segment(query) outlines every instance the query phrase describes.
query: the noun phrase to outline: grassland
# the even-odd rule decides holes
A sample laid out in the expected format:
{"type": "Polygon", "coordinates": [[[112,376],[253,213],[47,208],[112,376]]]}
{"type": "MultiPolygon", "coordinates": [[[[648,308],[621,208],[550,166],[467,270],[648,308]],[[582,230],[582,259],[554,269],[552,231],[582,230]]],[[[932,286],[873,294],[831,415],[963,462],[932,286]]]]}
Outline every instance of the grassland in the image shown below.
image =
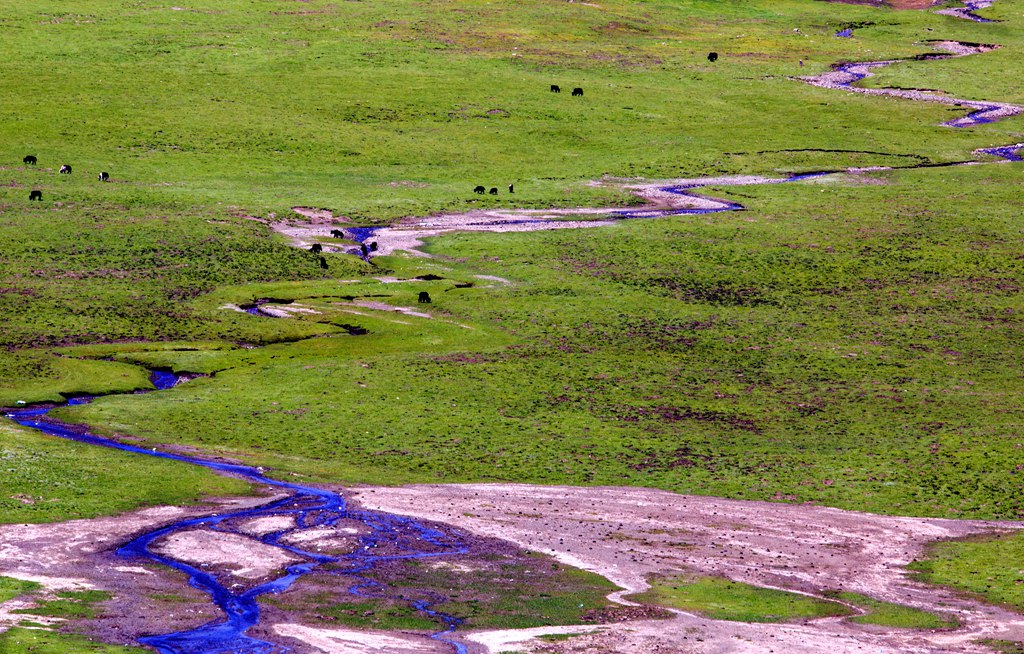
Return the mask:
{"type": "Polygon", "coordinates": [[[211,475],[186,464],[169,465],[151,460],[147,457],[82,445],[38,434],[34,431],[8,424],[0,425],[0,523],[50,522],[75,517],[91,517],[122,512],[139,506],[195,503],[207,496],[247,493],[249,484],[233,479],[211,475]]]}
{"type": "Polygon", "coordinates": [[[748,622],[779,622],[847,615],[853,612],[847,607],[838,603],[779,590],[757,587],[718,577],[700,577],[696,578],[667,578],[654,580],[649,591],[632,597],[637,600],[699,613],[715,619],[748,622]]]}
{"type": "Polygon", "coordinates": [[[828,592],[825,599],[750,585],[719,577],[691,577],[653,578],[650,590],[630,597],[637,601],[699,613],[715,619],[749,622],[781,622],[833,616],[845,616],[850,622],[907,629],[939,629],[956,627],[959,623],[950,616],[944,616],[902,605],[877,600],[867,596],[850,592],[828,592]],[[857,615],[851,607],[863,612],[857,615]]]}
{"type": "Polygon", "coordinates": [[[40,584],[33,582],[5,577],[0,577],[0,603],[5,602],[18,596],[40,588],[40,584]]]}
{"type": "Polygon", "coordinates": [[[512,629],[584,623],[598,611],[614,615],[618,607],[609,604],[606,595],[618,588],[597,574],[563,566],[544,556],[526,556],[522,553],[501,552],[443,562],[403,561],[391,566],[379,566],[368,575],[387,589],[385,597],[355,597],[346,590],[353,581],[345,578],[318,576],[307,577],[286,595],[261,597],[262,604],[300,616],[307,623],[379,630],[412,630],[431,633],[445,627],[440,618],[426,615],[412,606],[411,601],[429,602],[431,610],[456,618],[462,629],[512,629]]]}
{"type": "MultiPolygon", "coordinates": [[[[104,398],[63,415],[156,442],[190,443],[325,481],[386,482],[500,480],[580,484],[625,484],[745,498],[817,502],[887,513],[1008,518],[1022,511],[1015,468],[1019,441],[1012,436],[1020,397],[1013,354],[1020,345],[1016,211],[1013,165],[879,174],[885,184],[848,186],[838,182],[744,189],[751,212],[684,221],[634,222],[608,229],[523,235],[463,235],[436,239],[430,270],[446,279],[402,284],[317,282],[253,287],[253,293],[278,295],[322,312],[304,319],[277,320],[240,316],[257,324],[360,324],[369,334],[333,336],[251,349],[94,346],[80,353],[216,375],[161,395],[104,398]],[[411,306],[419,289],[432,293],[434,318],[351,315],[349,297],[411,306]],[[464,286],[475,273],[502,275],[513,283],[464,286]],[[943,207],[933,206],[936,186],[949,191],[943,207]],[[856,207],[855,224],[841,207],[856,207]]],[[[405,272],[416,262],[398,259],[379,263],[405,272]]],[[[238,290],[205,299],[210,309],[238,290]]]]}
{"type": "Polygon", "coordinates": [[[929,582],[944,585],[994,603],[1006,605],[1018,611],[1024,611],[1024,566],[1019,565],[1024,558],[1024,538],[1017,534],[1003,534],[994,536],[936,543],[931,549],[926,560],[914,562],[910,567],[922,579],[929,582]]]}
{"type": "MultiPolygon", "coordinates": [[[[20,27],[1,83],[25,86],[7,111],[9,142],[42,158],[38,167],[8,165],[13,185],[2,189],[3,313],[0,397],[6,402],[57,399],[59,394],[147,387],[138,370],[74,357],[105,357],[215,375],[160,396],[107,398],[63,415],[156,442],[185,442],[330,482],[516,480],[544,483],[629,484],[746,498],[810,501],[893,513],[1007,518],[1024,512],[1015,475],[1019,386],[1012,352],[1020,346],[1019,166],[924,169],[780,186],[707,190],[745,203],[748,212],[627,224],[599,231],[442,237],[429,246],[436,259],[331,257],[328,272],[245,216],[286,215],[291,204],[323,205],[366,222],[475,205],[549,206],[628,198],[580,184],[597,176],[793,171],[875,163],[903,165],[964,159],[973,147],[1020,140],[1015,119],[962,131],[936,126],[952,108],[818,90],[785,77],[839,60],[908,56],[922,36],[1002,42],[1004,50],[954,61],[983,70],[996,100],[1015,100],[1003,70],[985,63],[1018,47],[1012,0],[1005,0],[1006,23],[992,29],[928,13],[791,2],[720,7],[717,2],[606,4],[600,9],[535,1],[510,12],[468,2],[452,13],[441,4],[222,3],[187,11],[136,7],[117,15],[100,3],[23,5],[6,20],[20,27]],[[296,299],[324,312],[306,319],[267,320],[218,308],[256,297],[296,299]],[[409,305],[419,289],[433,293],[435,320],[352,315],[351,298],[409,305]],[[335,282],[385,272],[408,278],[430,272],[445,280],[394,285],[335,282]],[[516,181],[517,194],[479,199],[466,191],[483,178],[516,181]],[[583,99],[548,93],[546,83],[571,81],[588,89],[583,99]],[[43,103],[32,88],[64,88],[77,102],[43,103]],[[69,57],[83,63],[57,79],[44,64],[69,57]],[[874,22],[847,40],[832,37],[834,26],[874,22]],[[84,175],[94,167],[112,170],[115,181],[103,185],[84,175]],[[58,177],[49,166],[67,160],[84,172],[58,177]],[[134,81],[122,99],[109,86],[130,73],[134,81]],[[47,202],[28,204],[27,187],[43,187],[47,202]],[[481,284],[478,273],[508,278],[509,285],[481,284]],[[702,55],[713,48],[723,55],[714,67],[702,55]],[[353,323],[371,333],[347,336],[353,323]]],[[[940,62],[914,62],[879,74],[928,76],[940,62]]]]}
{"type": "MultiPolygon", "coordinates": [[[[66,652],[106,654],[123,654],[142,653],[144,649],[129,647],[119,647],[92,641],[83,637],[39,628],[44,625],[32,624],[31,615],[38,615],[64,618],[91,617],[97,613],[96,603],[110,598],[110,594],[100,591],[73,591],[60,593],[56,599],[44,601],[35,608],[17,610],[13,612],[27,614],[25,622],[37,628],[14,627],[0,633],[0,650],[7,654],[26,654],[31,651],[40,654],[62,654],[66,652]]],[[[28,596],[41,588],[41,584],[0,576],[0,604],[16,597],[28,596]]]]}
{"type": "Polygon", "coordinates": [[[119,646],[93,641],[81,636],[43,630],[17,627],[0,633],[0,646],[6,654],[66,654],[70,652],[85,654],[141,654],[148,651],[142,648],[119,646]]]}
{"type": "MultiPolygon", "coordinates": [[[[1011,0],[1005,0],[1009,23],[992,28],[924,12],[901,12],[789,0],[723,6],[710,0],[601,3],[601,7],[541,0],[502,5],[470,0],[453,9],[448,2],[303,3],[198,2],[181,11],[165,5],[117,7],[96,0],[14,4],[4,18],[10,34],[4,71],[3,138],[12,163],[31,151],[41,158],[38,170],[20,170],[7,198],[24,199],[27,185],[41,186],[47,199],[79,203],[98,170],[109,170],[115,180],[102,193],[116,202],[151,204],[155,198],[186,206],[241,206],[258,214],[307,203],[372,221],[469,205],[474,184],[521,181],[514,203],[529,206],[574,203],[587,197],[577,182],[602,174],[661,177],[865,162],[875,156],[893,164],[902,157],[952,160],[1007,133],[1005,124],[947,134],[932,125],[952,109],[899,103],[895,121],[893,104],[806,88],[788,78],[866,55],[906,56],[930,50],[915,41],[953,37],[1019,43],[1011,0]],[[585,87],[583,99],[547,93],[549,83],[585,87]],[[834,39],[834,31],[849,24],[876,24],[850,39],[834,39]],[[78,164],[83,175],[53,176],[60,163],[78,164]],[[703,57],[711,49],[723,54],[716,66],[703,57]],[[817,157],[801,150],[847,151],[817,157]]],[[[1012,68],[964,63],[968,71],[986,71],[986,89],[1007,89],[1006,101],[1018,94],[1012,68]]]]}
{"type": "Polygon", "coordinates": [[[912,629],[944,629],[955,628],[960,623],[951,615],[941,615],[907,606],[878,600],[864,595],[848,592],[838,592],[828,595],[849,604],[853,604],[866,612],[862,615],[851,617],[849,621],[861,624],[870,624],[889,627],[912,629]]]}
{"type": "MultiPolygon", "coordinates": [[[[778,173],[877,165],[903,167],[968,160],[975,148],[1023,141],[1020,117],[960,131],[938,126],[961,109],[812,88],[793,80],[841,60],[879,60],[931,52],[925,40],[956,39],[1002,45],[985,55],[888,67],[867,83],[947,90],[956,96],[1023,102],[1016,66],[1024,41],[1022,0],[1000,0],[991,11],[1006,22],[981,25],[933,14],[794,0],[580,3],[386,0],[370,3],[200,1],[181,9],[162,4],[116,6],[96,0],[42,0],[5,6],[0,123],[0,316],[0,404],[148,387],[138,363],[206,375],[161,394],[109,397],[59,413],[66,419],[153,443],[196,446],[320,482],[514,481],[645,486],[738,498],[817,503],[890,514],[1016,519],[1024,514],[1020,476],[1021,227],[1020,164],[912,169],[773,186],[706,190],[744,203],[747,212],[626,223],[600,230],[440,237],[427,246],[434,258],[328,256],[328,271],[251,219],[286,218],[294,205],[324,207],[361,224],[471,208],[579,206],[634,203],[622,190],[585,184],[602,176],[664,178],[730,173],[778,173]],[[259,297],[294,300],[320,313],[285,319],[259,318],[220,307],[259,297]],[[360,300],[410,307],[421,289],[432,293],[431,319],[357,307],[360,300]],[[516,194],[478,197],[470,189],[515,182],[516,194]],[[583,98],[547,92],[551,83],[585,88],[583,98]],[[862,25],[851,40],[832,36],[851,24],[862,25]],[[29,189],[43,190],[43,202],[28,202],[29,189]]],[[[6,425],[0,432],[0,522],[58,520],[246,490],[212,475],[38,438],[6,425]]],[[[29,635],[17,629],[2,636],[14,652],[29,635]]]]}

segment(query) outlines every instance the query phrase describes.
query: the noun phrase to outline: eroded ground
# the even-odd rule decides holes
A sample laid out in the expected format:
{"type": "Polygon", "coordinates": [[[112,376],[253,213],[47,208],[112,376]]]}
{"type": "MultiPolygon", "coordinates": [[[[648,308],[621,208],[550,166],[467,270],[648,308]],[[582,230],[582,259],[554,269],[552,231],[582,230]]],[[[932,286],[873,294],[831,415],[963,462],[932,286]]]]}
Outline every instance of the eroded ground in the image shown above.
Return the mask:
{"type": "MultiPolygon", "coordinates": [[[[933,540],[1017,527],[1022,524],[888,517],[813,506],[723,500],[635,488],[588,488],[476,484],[355,489],[355,500],[368,507],[455,526],[474,542],[473,555],[422,562],[395,562],[381,567],[373,576],[405,598],[454,597],[469,607],[490,592],[528,593],[521,580],[560,582],[557,571],[530,565],[530,551],[548,554],[563,563],[596,572],[624,589],[611,595],[622,608],[589,610],[580,625],[458,633],[472,652],[724,653],[987,652],[975,642],[981,638],[1024,639],[1024,618],[997,607],[986,606],[910,579],[903,569],[933,540]],[[930,631],[859,626],[837,617],[794,624],[753,624],[719,621],[677,612],[671,619],[645,619],[657,612],[629,606],[627,595],[645,589],[650,575],[686,572],[725,576],[738,581],[814,594],[840,589],[955,616],[963,623],[959,629],[930,631]],[[538,640],[543,634],[572,634],[562,640],[538,640]]],[[[219,503],[190,509],[156,507],[116,517],[42,525],[0,526],[0,575],[42,582],[50,591],[100,589],[114,593],[98,618],[74,626],[109,642],[129,642],[139,635],[192,627],[216,617],[203,596],[176,574],[116,558],[112,552],[134,535],[189,515],[227,510],[268,500],[264,498],[219,503]]],[[[332,572],[315,576],[267,602],[258,637],[286,643],[296,654],[429,653],[450,651],[449,646],[430,640],[431,620],[391,611],[396,603],[371,605],[346,595],[353,578],[332,572]]],[[[248,583],[252,575],[273,576],[289,563],[256,540],[184,533],[186,541],[160,544],[165,553],[248,583]]],[[[360,530],[344,524],[337,530],[313,531],[303,536],[303,549],[336,552],[354,544],[360,530]]],[[[0,630],[34,617],[9,612],[26,604],[16,599],[0,606],[0,630]]],[[[246,523],[244,532],[257,536],[283,527],[273,517],[246,523]]]]}
{"type": "MultiPolygon", "coordinates": [[[[724,500],[634,488],[586,488],[479,484],[358,489],[356,496],[365,506],[455,524],[476,533],[506,539],[532,550],[548,553],[564,562],[599,573],[627,590],[619,596],[644,589],[648,575],[688,571],[725,576],[738,581],[816,594],[836,588],[928,610],[955,614],[964,624],[954,631],[919,631],[860,626],[833,617],[800,624],[751,624],[716,621],[682,613],[670,621],[632,622],[605,626],[595,635],[549,643],[528,639],[522,648],[538,652],[831,652],[987,652],[974,642],[980,638],[1024,639],[1024,618],[1000,608],[982,605],[910,579],[903,566],[922,555],[927,542],[1020,525],[1016,524],[877,516],[821,507],[724,500]]],[[[469,636],[492,652],[511,651],[516,641],[531,634],[492,632],[469,636]]]]}

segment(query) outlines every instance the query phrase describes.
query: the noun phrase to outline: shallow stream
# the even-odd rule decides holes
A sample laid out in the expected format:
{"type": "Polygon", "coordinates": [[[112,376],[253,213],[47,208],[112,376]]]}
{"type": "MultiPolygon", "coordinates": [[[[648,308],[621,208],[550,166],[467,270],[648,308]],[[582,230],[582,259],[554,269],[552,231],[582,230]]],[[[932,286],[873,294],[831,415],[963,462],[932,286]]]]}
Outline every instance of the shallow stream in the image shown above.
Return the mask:
{"type": "MultiPolygon", "coordinates": [[[[381,598],[402,601],[445,626],[430,638],[449,644],[457,654],[466,654],[465,646],[449,637],[461,621],[432,608],[435,603],[405,597],[361,575],[383,561],[459,555],[469,552],[469,544],[457,533],[401,516],[349,508],[344,497],[333,491],[272,479],[257,468],[144,448],[108,439],[46,418],[54,406],[7,409],[4,413],[19,424],[53,436],[133,453],[197,465],[277,489],[288,495],[258,507],[178,521],[142,535],[119,548],[116,555],[132,560],[147,559],[187,574],[190,585],[207,593],[225,616],[188,631],[142,637],[139,641],[163,654],[281,654],[290,651],[285,647],[245,635],[260,620],[259,596],[284,591],[298,579],[324,564],[332,564],[330,574],[342,575],[351,582],[347,592],[358,598],[381,598]],[[299,561],[288,566],[283,574],[250,588],[230,581],[230,575],[220,575],[158,553],[150,546],[175,534],[203,529],[256,539],[268,546],[279,548],[299,561]],[[343,523],[348,531],[356,531],[354,550],[347,554],[326,555],[305,550],[285,542],[302,531],[336,528],[343,523]],[[244,527],[258,517],[290,520],[291,526],[255,536],[244,527]]],[[[150,379],[159,391],[173,388],[178,382],[177,375],[155,370],[150,379]]],[[[70,399],[68,405],[87,403],[92,397],[70,399]]]]}

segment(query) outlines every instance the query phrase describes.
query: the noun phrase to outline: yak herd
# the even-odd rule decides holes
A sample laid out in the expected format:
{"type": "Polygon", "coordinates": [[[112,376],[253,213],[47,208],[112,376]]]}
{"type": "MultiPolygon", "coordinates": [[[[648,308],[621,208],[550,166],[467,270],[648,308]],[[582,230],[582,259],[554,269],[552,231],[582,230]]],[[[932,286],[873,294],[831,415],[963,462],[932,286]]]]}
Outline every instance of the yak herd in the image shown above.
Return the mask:
{"type": "MultiPolygon", "coordinates": [[[[26,155],[23,159],[23,164],[34,166],[38,164],[38,157],[34,155],[26,155]]],[[[42,201],[42,191],[37,189],[29,192],[29,201],[42,201]]],[[[72,167],[67,164],[62,164],[57,173],[71,175],[72,173],[72,167]]],[[[99,173],[98,180],[102,182],[106,182],[110,180],[109,173],[104,171],[99,173]]]]}
{"type": "MultiPolygon", "coordinates": [[[[323,249],[322,244],[315,243],[308,249],[312,254],[316,255],[321,269],[328,269],[328,264],[325,257],[321,256],[323,249]]],[[[370,252],[377,250],[377,243],[373,242],[368,245],[360,242],[360,253],[363,259],[368,258],[370,252]]],[[[483,194],[498,195],[498,187],[492,187],[488,190],[484,185],[478,185],[473,189],[476,194],[483,194]]],[[[30,154],[25,156],[22,160],[24,164],[34,166],[38,164],[38,157],[30,154]]],[[[42,190],[35,189],[30,191],[29,201],[42,201],[42,190]]],[[[72,167],[68,164],[62,164],[59,169],[60,174],[72,175],[72,167]]],[[[98,180],[102,182],[110,181],[109,172],[103,171],[98,174],[98,180]]],[[[330,233],[333,238],[345,238],[344,232],[335,228],[330,233]]],[[[576,97],[583,96],[583,87],[576,87],[572,89],[571,95],[576,97]]],[[[419,298],[420,303],[430,303],[430,298],[426,292],[421,292],[419,298]]],[[[707,56],[708,61],[714,63],[718,58],[717,52],[710,52],[707,56]]],[[[562,92],[560,86],[556,84],[550,84],[550,92],[558,93],[562,92]]],[[[510,194],[514,193],[514,184],[509,183],[508,190],[510,194]]]]}

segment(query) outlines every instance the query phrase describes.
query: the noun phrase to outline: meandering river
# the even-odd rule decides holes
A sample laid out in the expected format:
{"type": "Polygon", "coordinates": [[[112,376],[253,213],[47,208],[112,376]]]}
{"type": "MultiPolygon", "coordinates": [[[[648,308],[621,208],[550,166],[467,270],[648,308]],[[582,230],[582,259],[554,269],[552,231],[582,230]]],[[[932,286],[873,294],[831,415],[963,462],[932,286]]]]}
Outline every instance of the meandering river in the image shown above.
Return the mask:
{"type": "MultiPolygon", "coordinates": [[[[404,602],[438,622],[443,627],[431,637],[450,646],[458,654],[466,654],[466,647],[450,636],[459,624],[459,619],[435,610],[430,602],[408,598],[362,575],[379,563],[399,559],[452,556],[469,552],[469,543],[459,532],[387,513],[350,509],[342,495],[323,489],[271,479],[257,468],[148,449],[114,441],[58,423],[46,416],[53,406],[8,409],[5,414],[20,424],[51,435],[108,448],[196,465],[278,489],[287,495],[260,507],[179,521],[143,535],[122,546],[117,554],[128,559],[146,559],[185,573],[191,585],[207,593],[224,616],[192,630],[144,637],[140,640],[163,654],[282,654],[289,648],[246,635],[260,620],[259,596],[285,590],[300,578],[329,562],[332,572],[350,580],[348,592],[360,598],[385,598],[404,602]],[[235,589],[209,571],[158,552],[154,546],[175,533],[206,530],[258,539],[263,545],[278,548],[295,561],[279,576],[249,588],[235,589]],[[300,548],[293,537],[303,531],[336,527],[341,523],[358,525],[354,549],[348,554],[327,555],[300,548]],[[288,526],[257,536],[241,531],[245,523],[262,518],[276,518],[288,526]]],[[[604,225],[610,221],[743,210],[739,203],[696,196],[694,190],[706,186],[793,182],[843,171],[824,171],[777,178],[750,177],[684,181],[653,187],[662,198],[676,198],[682,206],[655,206],[632,209],[591,209],[561,212],[601,214],[603,220],[567,225],[577,227],[604,225]]],[[[951,127],[967,127],[1024,112],[1022,107],[1005,103],[958,100],[939,93],[888,89],[868,89],[852,86],[875,70],[898,60],[837,64],[832,71],[802,80],[821,87],[970,107],[969,115],[944,123],[951,127]]],[[[506,211],[436,226],[438,218],[426,219],[403,228],[406,233],[417,229],[416,237],[432,236],[445,231],[504,228],[565,228],[566,223],[526,211],[506,211]]],[[[378,253],[386,254],[394,249],[387,241],[403,230],[394,228],[348,228],[346,236],[360,242],[371,240],[384,241],[378,253]]],[[[1023,143],[978,150],[1009,161],[1022,161],[1023,143]]],[[[950,52],[935,58],[984,52],[983,46],[944,41],[937,46],[950,52]]],[[[159,392],[173,388],[179,379],[168,372],[154,372],[152,380],[159,392]]],[[[983,0],[967,4],[967,9],[942,11],[970,19],[984,21],[973,12],[991,3],[983,0]]],[[[76,398],[68,404],[81,404],[93,398],[76,398]]]]}

